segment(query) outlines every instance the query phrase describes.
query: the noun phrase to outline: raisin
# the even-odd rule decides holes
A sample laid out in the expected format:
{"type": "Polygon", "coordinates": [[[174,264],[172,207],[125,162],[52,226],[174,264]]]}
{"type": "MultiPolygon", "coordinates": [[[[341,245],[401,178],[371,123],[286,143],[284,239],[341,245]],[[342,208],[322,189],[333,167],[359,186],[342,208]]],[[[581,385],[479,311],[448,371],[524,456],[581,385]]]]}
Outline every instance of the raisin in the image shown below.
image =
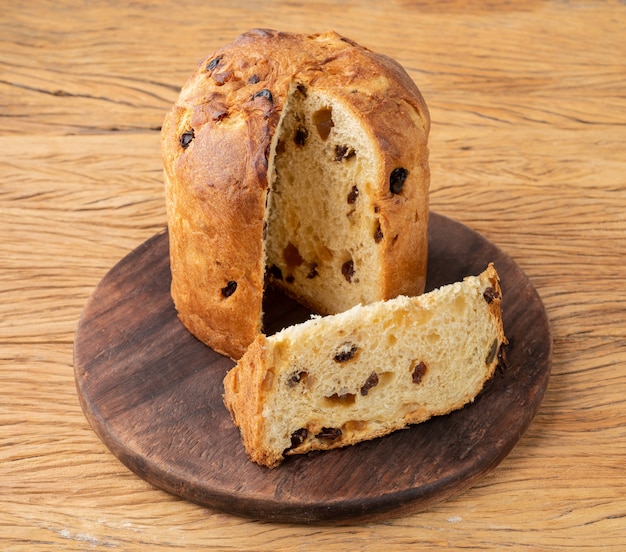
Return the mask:
{"type": "Polygon", "coordinates": [[[305,379],[306,379],[307,375],[308,375],[306,371],[299,371],[291,375],[287,382],[288,387],[293,387],[305,379]]]}
{"type": "Polygon", "coordinates": [[[297,248],[293,243],[289,242],[283,251],[283,257],[288,267],[296,267],[301,265],[304,261],[297,248]]]}
{"type": "Polygon", "coordinates": [[[337,428],[329,428],[323,427],[319,433],[314,436],[319,439],[331,440],[335,440],[339,438],[342,434],[341,429],[337,428]]]}
{"type": "Polygon", "coordinates": [[[350,158],[356,155],[356,153],[353,148],[345,145],[336,145],[335,150],[335,161],[339,162],[350,158]]]}
{"type": "Polygon", "coordinates": [[[254,74],[250,77],[249,76],[248,83],[249,85],[256,84],[261,81],[258,75],[254,74]]]}
{"type": "Polygon", "coordinates": [[[424,362],[420,362],[416,364],[412,371],[412,383],[419,384],[426,373],[427,367],[424,362]]]}
{"type": "Polygon", "coordinates": [[[309,273],[307,274],[307,278],[310,279],[312,279],[318,276],[319,274],[317,270],[317,264],[313,264],[310,269],[309,273]]]}
{"type": "Polygon", "coordinates": [[[357,186],[353,186],[350,192],[347,197],[347,203],[350,204],[354,204],[356,201],[358,197],[359,193],[357,186]]]}
{"type": "Polygon", "coordinates": [[[483,298],[485,299],[488,304],[491,304],[494,300],[499,299],[500,296],[498,292],[492,287],[487,287],[489,288],[486,288],[483,294],[483,298]]]}
{"type": "Polygon", "coordinates": [[[255,99],[259,97],[263,97],[264,98],[271,103],[273,103],[273,97],[270,90],[268,89],[262,89],[257,92],[253,95],[253,99],[255,99]]]}
{"type": "Polygon", "coordinates": [[[377,373],[373,372],[368,378],[360,390],[361,395],[364,396],[368,395],[369,390],[376,386],[379,382],[379,378],[377,373]]]}
{"type": "Polygon", "coordinates": [[[381,229],[380,223],[378,223],[377,227],[374,233],[374,239],[376,243],[380,243],[382,240],[384,236],[381,229]]]}
{"type": "Polygon", "coordinates": [[[268,272],[270,276],[277,280],[282,280],[283,278],[282,272],[280,268],[276,265],[272,265],[268,268],[268,272]]]}
{"type": "Polygon", "coordinates": [[[404,168],[400,167],[395,169],[391,172],[390,179],[390,189],[391,193],[395,194],[399,194],[402,190],[406,179],[408,175],[408,170],[404,168]]]}
{"type": "Polygon", "coordinates": [[[354,267],[354,262],[351,260],[345,262],[342,266],[342,273],[345,278],[348,282],[351,282],[355,272],[354,267]]]}
{"type": "Polygon", "coordinates": [[[498,342],[497,338],[493,343],[486,359],[486,364],[491,364],[494,360],[498,351],[499,342],[498,342]]]}
{"type": "Polygon", "coordinates": [[[294,138],[295,144],[301,147],[303,147],[304,146],[307,140],[309,135],[308,131],[305,127],[301,126],[299,126],[296,130],[294,138]]]}
{"type": "Polygon", "coordinates": [[[332,110],[329,108],[325,108],[317,111],[312,115],[312,119],[313,123],[316,127],[321,139],[325,141],[328,137],[332,128],[334,127],[334,123],[332,119],[332,110]]]}
{"type": "Polygon", "coordinates": [[[183,149],[186,149],[190,144],[194,138],[195,136],[194,131],[192,128],[191,130],[183,132],[180,137],[179,140],[180,144],[183,149]]]}
{"type": "Polygon", "coordinates": [[[236,281],[229,281],[226,286],[222,288],[221,292],[224,297],[229,297],[234,294],[238,286],[238,285],[236,281]]]}
{"type": "Polygon", "coordinates": [[[350,433],[363,432],[367,428],[368,422],[363,420],[350,420],[342,424],[342,430],[346,431],[350,433]]]}
{"type": "Polygon", "coordinates": [[[223,58],[223,56],[219,56],[211,60],[206,67],[207,71],[211,71],[217,67],[219,65],[223,58]]]}
{"type": "Polygon", "coordinates": [[[347,342],[342,345],[334,356],[334,360],[339,363],[348,361],[352,359],[358,351],[358,347],[351,343],[347,342]]]}
{"type": "Polygon", "coordinates": [[[291,448],[295,448],[302,444],[306,439],[308,435],[308,432],[306,428],[300,428],[292,433],[291,438],[291,448]]]}

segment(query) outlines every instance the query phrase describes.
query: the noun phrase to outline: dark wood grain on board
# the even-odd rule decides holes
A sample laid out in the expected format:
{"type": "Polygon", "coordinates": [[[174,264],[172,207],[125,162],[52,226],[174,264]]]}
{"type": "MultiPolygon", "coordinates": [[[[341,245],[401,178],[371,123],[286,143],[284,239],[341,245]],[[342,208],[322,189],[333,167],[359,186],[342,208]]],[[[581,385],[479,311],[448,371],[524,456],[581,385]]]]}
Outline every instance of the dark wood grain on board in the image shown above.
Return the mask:
{"type": "MultiPolygon", "coordinates": [[[[506,367],[489,381],[474,403],[461,410],[375,440],[342,449],[289,458],[273,471],[248,461],[238,433],[222,402],[222,378],[234,364],[196,340],[179,322],[169,294],[170,279],[167,232],[159,233],[120,261],[98,285],[86,305],[77,330],[74,352],[75,377],[80,401],[90,425],[116,457],[131,470],[155,486],[196,503],[256,519],[302,523],[355,522],[418,511],[464,491],[497,466],[523,436],[541,403],[550,373],[552,344],[546,312],[530,281],[510,257],[479,234],[453,220],[430,213],[428,290],[482,271],[493,260],[502,280],[504,325],[510,343],[506,348],[506,367]]],[[[310,312],[277,292],[269,292],[265,305],[267,333],[308,318],[310,312]]]]}

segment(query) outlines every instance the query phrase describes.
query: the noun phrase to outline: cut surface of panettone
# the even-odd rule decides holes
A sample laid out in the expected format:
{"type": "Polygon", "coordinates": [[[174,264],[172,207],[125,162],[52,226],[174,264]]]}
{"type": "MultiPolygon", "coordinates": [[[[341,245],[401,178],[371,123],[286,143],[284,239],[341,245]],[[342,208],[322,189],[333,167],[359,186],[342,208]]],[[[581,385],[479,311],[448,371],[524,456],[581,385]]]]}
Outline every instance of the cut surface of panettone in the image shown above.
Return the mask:
{"type": "Polygon", "coordinates": [[[259,335],[241,360],[224,378],[225,403],[240,431],[245,449],[252,461],[274,468],[288,455],[341,447],[372,439],[463,407],[474,400],[497,366],[499,349],[506,342],[500,308],[502,294],[496,269],[490,264],[484,272],[417,297],[401,297],[354,308],[335,315],[314,318],[304,323],[289,327],[272,336],[259,335]]]}
{"type": "Polygon", "coordinates": [[[340,312],[360,303],[369,303],[380,299],[384,264],[379,243],[384,238],[375,204],[376,186],[381,168],[377,156],[375,142],[345,102],[330,93],[307,89],[301,84],[293,84],[278,128],[275,155],[269,166],[273,167],[268,201],[266,243],[266,265],[272,282],[316,312],[323,314],[340,312]]]}

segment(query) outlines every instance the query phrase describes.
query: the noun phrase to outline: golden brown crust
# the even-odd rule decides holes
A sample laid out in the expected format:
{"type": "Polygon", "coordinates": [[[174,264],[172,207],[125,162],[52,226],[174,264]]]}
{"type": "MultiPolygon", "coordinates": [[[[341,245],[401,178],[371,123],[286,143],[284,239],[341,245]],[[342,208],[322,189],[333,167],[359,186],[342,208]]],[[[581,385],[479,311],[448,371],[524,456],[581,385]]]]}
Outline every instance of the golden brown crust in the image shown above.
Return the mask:
{"type": "Polygon", "coordinates": [[[217,351],[238,360],[261,329],[264,270],[262,255],[265,206],[268,183],[268,159],[270,148],[291,83],[296,80],[311,87],[331,90],[353,107],[380,146],[383,171],[378,198],[386,269],[380,299],[402,294],[421,294],[425,282],[429,177],[427,143],[430,122],[427,107],[415,84],[395,61],[361,47],[335,33],[308,36],[258,29],[245,33],[201,62],[182,90],[177,103],[167,115],[162,130],[162,143],[172,271],[172,295],[181,320],[193,334],[217,351]],[[401,193],[389,192],[389,178],[397,167],[410,168],[401,193]]]}
{"type": "Polygon", "coordinates": [[[272,373],[268,370],[267,351],[265,346],[266,340],[264,334],[259,334],[250,346],[240,362],[245,368],[245,376],[239,377],[241,371],[233,369],[228,372],[224,379],[224,402],[235,424],[240,430],[243,444],[251,460],[260,464],[272,467],[278,465],[282,459],[282,455],[269,450],[264,446],[263,435],[262,409],[265,403],[268,388],[271,384],[272,373]]]}

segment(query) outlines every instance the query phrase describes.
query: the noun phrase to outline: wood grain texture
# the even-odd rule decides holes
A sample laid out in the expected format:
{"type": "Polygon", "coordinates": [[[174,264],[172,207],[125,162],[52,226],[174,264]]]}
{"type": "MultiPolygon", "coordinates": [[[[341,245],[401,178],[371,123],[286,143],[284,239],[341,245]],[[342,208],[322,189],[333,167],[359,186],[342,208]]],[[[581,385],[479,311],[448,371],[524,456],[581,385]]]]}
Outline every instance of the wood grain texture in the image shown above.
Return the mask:
{"type": "Polygon", "coordinates": [[[263,2],[243,0],[86,3],[45,1],[4,3],[0,20],[0,443],[0,548],[4,550],[216,549],[220,550],[407,549],[621,550],[626,544],[626,299],[623,270],[626,229],[626,91],[626,4],[617,0],[598,2],[547,0],[472,2],[460,0],[263,2]],[[73,381],[72,346],[78,319],[92,290],[113,264],[165,225],[157,128],[195,62],[239,33],[257,25],[311,33],[332,28],[403,63],[424,94],[433,118],[431,141],[431,208],[479,231],[513,257],[535,285],[546,306],[555,342],[552,375],[542,407],[526,435],[497,469],[470,490],[427,511],[384,522],[347,527],[303,527],[249,521],[188,503],[150,486],[121,465],[93,433],[81,411],[73,381]]]}

